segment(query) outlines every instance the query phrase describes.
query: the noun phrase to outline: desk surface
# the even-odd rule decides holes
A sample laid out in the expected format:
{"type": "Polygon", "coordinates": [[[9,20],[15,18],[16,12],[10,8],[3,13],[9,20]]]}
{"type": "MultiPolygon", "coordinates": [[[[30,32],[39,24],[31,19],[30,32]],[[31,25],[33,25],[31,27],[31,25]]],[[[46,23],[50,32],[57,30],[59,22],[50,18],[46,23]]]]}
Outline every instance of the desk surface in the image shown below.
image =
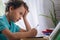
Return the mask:
{"type": "Polygon", "coordinates": [[[47,39],[36,37],[32,38],[23,38],[20,40],[49,40],[47,39]]]}

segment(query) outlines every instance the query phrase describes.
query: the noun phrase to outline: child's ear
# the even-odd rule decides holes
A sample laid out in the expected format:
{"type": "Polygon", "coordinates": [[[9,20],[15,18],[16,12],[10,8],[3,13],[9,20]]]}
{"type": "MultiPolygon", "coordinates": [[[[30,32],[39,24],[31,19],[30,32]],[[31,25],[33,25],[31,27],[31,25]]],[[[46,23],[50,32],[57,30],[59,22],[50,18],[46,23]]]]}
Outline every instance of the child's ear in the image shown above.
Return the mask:
{"type": "Polygon", "coordinates": [[[15,9],[11,6],[10,5],[9,12],[11,12],[15,9]]]}

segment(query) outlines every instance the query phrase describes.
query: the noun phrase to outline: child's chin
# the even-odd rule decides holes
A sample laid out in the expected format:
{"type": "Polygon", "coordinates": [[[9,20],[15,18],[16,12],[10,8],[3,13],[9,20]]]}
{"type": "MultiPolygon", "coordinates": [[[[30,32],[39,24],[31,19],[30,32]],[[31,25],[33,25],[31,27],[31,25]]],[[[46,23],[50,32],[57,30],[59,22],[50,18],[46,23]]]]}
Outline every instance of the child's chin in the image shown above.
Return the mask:
{"type": "Polygon", "coordinates": [[[18,22],[20,20],[17,20],[13,22],[18,22]]]}
{"type": "Polygon", "coordinates": [[[18,22],[20,20],[14,20],[14,22],[18,22]]]}
{"type": "Polygon", "coordinates": [[[13,21],[16,22],[17,22],[17,20],[13,21]]]}

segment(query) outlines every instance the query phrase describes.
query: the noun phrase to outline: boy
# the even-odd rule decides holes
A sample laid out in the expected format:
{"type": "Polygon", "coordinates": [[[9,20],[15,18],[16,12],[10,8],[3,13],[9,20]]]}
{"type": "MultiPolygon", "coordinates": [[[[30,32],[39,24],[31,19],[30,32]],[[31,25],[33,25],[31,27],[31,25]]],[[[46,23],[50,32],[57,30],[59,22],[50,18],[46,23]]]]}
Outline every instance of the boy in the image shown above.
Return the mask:
{"type": "Polygon", "coordinates": [[[31,29],[30,25],[27,20],[26,17],[28,13],[29,12],[28,7],[25,2],[21,1],[11,1],[13,2],[8,2],[6,5],[5,16],[4,14],[1,18],[0,16],[0,40],[20,40],[20,38],[28,37],[32,37],[36,36],[37,32],[37,30],[35,29],[31,29]],[[28,30],[25,30],[21,28],[20,28],[15,24],[13,23],[19,21],[22,17],[26,26],[26,29],[28,30]]]}

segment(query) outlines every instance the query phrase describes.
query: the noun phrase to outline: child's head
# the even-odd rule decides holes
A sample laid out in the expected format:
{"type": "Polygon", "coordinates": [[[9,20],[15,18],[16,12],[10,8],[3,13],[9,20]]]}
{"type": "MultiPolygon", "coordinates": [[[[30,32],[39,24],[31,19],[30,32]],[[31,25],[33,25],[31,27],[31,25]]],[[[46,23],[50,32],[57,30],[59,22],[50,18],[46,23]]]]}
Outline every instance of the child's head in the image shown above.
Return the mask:
{"type": "Polygon", "coordinates": [[[25,2],[21,1],[11,1],[13,2],[8,2],[6,5],[6,10],[4,11],[8,12],[8,14],[10,18],[10,20],[14,21],[15,22],[19,20],[20,18],[21,20],[21,18],[25,13],[26,10],[29,11],[28,8],[28,7],[25,2]]]}

